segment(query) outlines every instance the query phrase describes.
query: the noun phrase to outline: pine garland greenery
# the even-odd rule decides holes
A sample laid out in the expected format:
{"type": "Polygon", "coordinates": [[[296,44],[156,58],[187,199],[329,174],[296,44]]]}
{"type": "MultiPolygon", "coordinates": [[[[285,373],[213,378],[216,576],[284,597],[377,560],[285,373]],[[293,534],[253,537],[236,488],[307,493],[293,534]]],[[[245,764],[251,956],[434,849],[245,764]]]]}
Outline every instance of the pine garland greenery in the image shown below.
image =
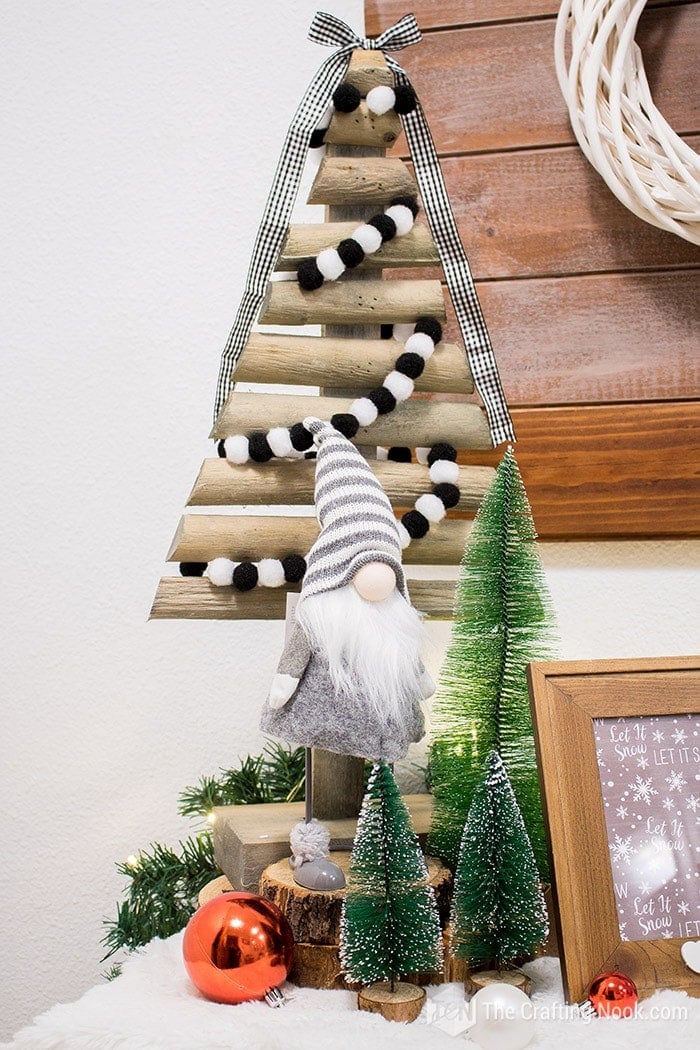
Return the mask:
{"type": "Polygon", "coordinates": [[[553,613],[535,543],[536,534],[526,493],[513,452],[509,447],[496,471],[496,476],[479,509],[463,557],[456,592],[452,638],[444,661],[433,710],[433,736],[430,753],[430,776],[434,798],[434,812],[429,841],[431,849],[453,867],[457,861],[460,839],[474,793],[490,751],[495,750],[503,757],[529,835],[541,876],[547,878],[547,861],[526,676],[526,663],[553,657],[553,613]]]}
{"type": "Polygon", "coordinates": [[[461,842],[455,877],[450,923],[450,950],[453,955],[468,961],[470,967],[479,968],[495,964],[500,968],[508,965],[518,958],[530,955],[545,942],[548,931],[547,912],[532,847],[505,768],[497,750],[488,756],[486,773],[475,790],[461,842]]]}
{"type": "MultiPolygon", "coordinates": [[[[183,929],[196,909],[198,893],[205,884],[222,873],[215,862],[207,816],[215,806],[276,802],[303,801],[305,793],[305,748],[290,749],[271,741],[259,756],[246,756],[235,768],[222,771],[219,777],[204,776],[195,786],[186,787],[180,796],[179,811],[182,815],[197,818],[201,826],[200,831],[179,844],[179,851],[158,843],[152,844],[132,858],[117,864],[117,872],[129,879],[124,900],[118,903],[116,919],[104,921],[105,932],[102,942],[107,949],[103,961],[122,949],[130,951],[149,942],[153,937],[165,938],[183,929]]],[[[116,967],[106,973],[108,979],[114,976],[116,967]]]]}
{"type": "Polygon", "coordinates": [[[440,967],[442,951],[441,929],[434,893],[428,882],[427,867],[407,810],[389,765],[383,760],[374,766],[358,820],[348,876],[348,888],[342,911],[340,951],[343,970],[351,981],[365,984],[384,979],[394,983],[398,976],[421,971],[434,971],[440,967]]]}

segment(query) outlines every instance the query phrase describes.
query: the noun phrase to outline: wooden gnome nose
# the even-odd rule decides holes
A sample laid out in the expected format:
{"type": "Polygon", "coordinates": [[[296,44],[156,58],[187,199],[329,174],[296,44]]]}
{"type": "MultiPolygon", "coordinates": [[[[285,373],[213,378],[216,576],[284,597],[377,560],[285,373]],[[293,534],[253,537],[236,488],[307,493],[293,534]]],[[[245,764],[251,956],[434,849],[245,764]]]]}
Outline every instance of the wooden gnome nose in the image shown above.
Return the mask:
{"type": "Polygon", "coordinates": [[[377,602],[386,600],[396,587],[396,577],[393,569],[387,564],[383,562],[371,562],[362,566],[354,576],[352,582],[360,597],[370,602],[377,602]]]}

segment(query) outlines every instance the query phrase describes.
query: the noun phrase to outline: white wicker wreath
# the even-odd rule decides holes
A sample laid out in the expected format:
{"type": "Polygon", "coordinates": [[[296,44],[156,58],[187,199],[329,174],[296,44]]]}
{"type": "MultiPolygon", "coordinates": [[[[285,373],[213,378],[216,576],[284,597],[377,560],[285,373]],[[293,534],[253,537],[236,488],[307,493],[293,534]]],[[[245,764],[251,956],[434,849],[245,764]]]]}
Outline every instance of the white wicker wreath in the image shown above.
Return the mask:
{"type": "Polygon", "coordinates": [[[572,128],[585,155],[620,201],[641,219],[700,245],[700,157],[674,132],[653,103],[640,50],[634,40],[637,23],[647,0],[563,0],[558,16],[555,37],[555,60],[560,87],[568,106],[572,128]]]}

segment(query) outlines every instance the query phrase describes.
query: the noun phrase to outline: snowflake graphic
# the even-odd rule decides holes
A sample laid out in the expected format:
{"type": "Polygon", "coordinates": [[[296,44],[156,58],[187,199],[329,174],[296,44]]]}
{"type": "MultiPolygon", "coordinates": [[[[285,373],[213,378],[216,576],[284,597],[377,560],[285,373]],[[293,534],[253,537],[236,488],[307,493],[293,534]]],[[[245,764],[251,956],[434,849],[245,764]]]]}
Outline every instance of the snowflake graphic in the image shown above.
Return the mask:
{"type": "Polygon", "coordinates": [[[598,748],[596,752],[598,762],[599,766],[603,768],[607,768],[607,765],[603,758],[604,752],[602,748],[598,748]]]}
{"type": "Polygon", "coordinates": [[[664,740],[664,735],[663,731],[657,729],[653,734],[653,738],[655,742],[660,743],[664,740]]]}
{"type": "Polygon", "coordinates": [[[649,894],[651,890],[650,885],[644,881],[639,884],[639,890],[640,894],[644,896],[649,894]]]}
{"type": "Polygon", "coordinates": [[[667,796],[663,801],[662,805],[666,810],[670,812],[674,805],[673,799],[667,796]]]}
{"type": "Polygon", "coordinates": [[[673,937],[673,933],[670,931],[664,931],[663,935],[662,935],[664,939],[670,939],[673,937]]]}
{"type": "Polygon", "coordinates": [[[636,802],[644,802],[650,806],[652,797],[658,794],[657,790],[652,787],[652,777],[643,780],[641,776],[637,775],[634,783],[628,785],[629,789],[633,792],[633,800],[636,802]]]}
{"type": "Polygon", "coordinates": [[[668,785],[670,791],[676,790],[680,791],[686,786],[687,782],[680,772],[674,772],[664,779],[668,785]]]}
{"type": "Polygon", "coordinates": [[[678,910],[681,914],[686,915],[690,911],[690,907],[686,901],[680,901],[677,906],[678,910]]]}
{"type": "Polygon", "coordinates": [[[676,744],[680,744],[684,743],[687,738],[686,732],[682,729],[676,729],[672,734],[673,739],[676,744]]]}
{"type": "Polygon", "coordinates": [[[612,852],[612,858],[613,864],[619,864],[622,860],[628,865],[632,859],[632,855],[634,851],[632,848],[632,837],[630,834],[625,840],[618,835],[615,835],[615,841],[608,844],[612,852]]]}
{"type": "Polygon", "coordinates": [[[637,759],[637,763],[638,767],[643,769],[647,768],[648,764],[649,764],[648,759],[642,756],[637,759]]]}
{"type": "Polygon", "coordinates": [[[700,799],[693,795],[690,795],[686,801],[687,806],[693,813],[697,813],[698,809],[700,806],[700,799]]]}
{"type": "Polygon", "coordinates": [[[619,806],[616,811],[616,814],[618,818],[623,820],[627,817],[628,813],[628,809],[624,806],[619,806]]]}

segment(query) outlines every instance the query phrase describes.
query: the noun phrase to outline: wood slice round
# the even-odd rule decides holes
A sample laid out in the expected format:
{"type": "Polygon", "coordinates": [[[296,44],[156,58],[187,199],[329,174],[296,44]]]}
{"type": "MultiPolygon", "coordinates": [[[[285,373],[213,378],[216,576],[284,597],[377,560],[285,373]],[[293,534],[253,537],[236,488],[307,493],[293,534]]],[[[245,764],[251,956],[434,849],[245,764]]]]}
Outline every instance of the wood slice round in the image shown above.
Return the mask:
{"type": "Polygon", "coordinates": [[[389,981],[382,981],[374,984],[358,992],[358,1006],[360,1010],[381,1014],[385,1019],[404,1023],[413,1021],[419,1016],[426,998],[426,993],[424,989],[415,985],[404,982],[396,982],[393,992],[389,981]]]}
{"type": "Polygon", "coordinates": [[[496,983],[505,983],[518,988],[530,997],[532,986],[531,979],[521,970],[493,970],[473,972],[466,974],[464,979],[465,991],[472,994],[489,985],[496,983]]]}
{"type": "MultiPolygon", "coordinates": [[[[296,942],[320,945],[338,945],[340,936],[340,920],[345,890],[325,891],[316,891],[297,885],[289,860],[286,858],[267,867],[261,875],[259,889],[260,895],[276,904],[289,920],[296,942]]],[[[438,860],[429,856],[426,860],[430,884],[435,889],[438,907],[442,915],[449,907],[449,898],[451,883],[451,872],[438,860]]],[[[349,851],[333,851],[329,857],[348,874],[350,855],[349,851]]]]}
{"type": "Polygon", "coordinates": [[[226,875],[223,875],[209,882],[199,891],[198,898],[198,903],[200,907],[212,899],[224,893],[233,891],[233,887],[226,875]]]}

